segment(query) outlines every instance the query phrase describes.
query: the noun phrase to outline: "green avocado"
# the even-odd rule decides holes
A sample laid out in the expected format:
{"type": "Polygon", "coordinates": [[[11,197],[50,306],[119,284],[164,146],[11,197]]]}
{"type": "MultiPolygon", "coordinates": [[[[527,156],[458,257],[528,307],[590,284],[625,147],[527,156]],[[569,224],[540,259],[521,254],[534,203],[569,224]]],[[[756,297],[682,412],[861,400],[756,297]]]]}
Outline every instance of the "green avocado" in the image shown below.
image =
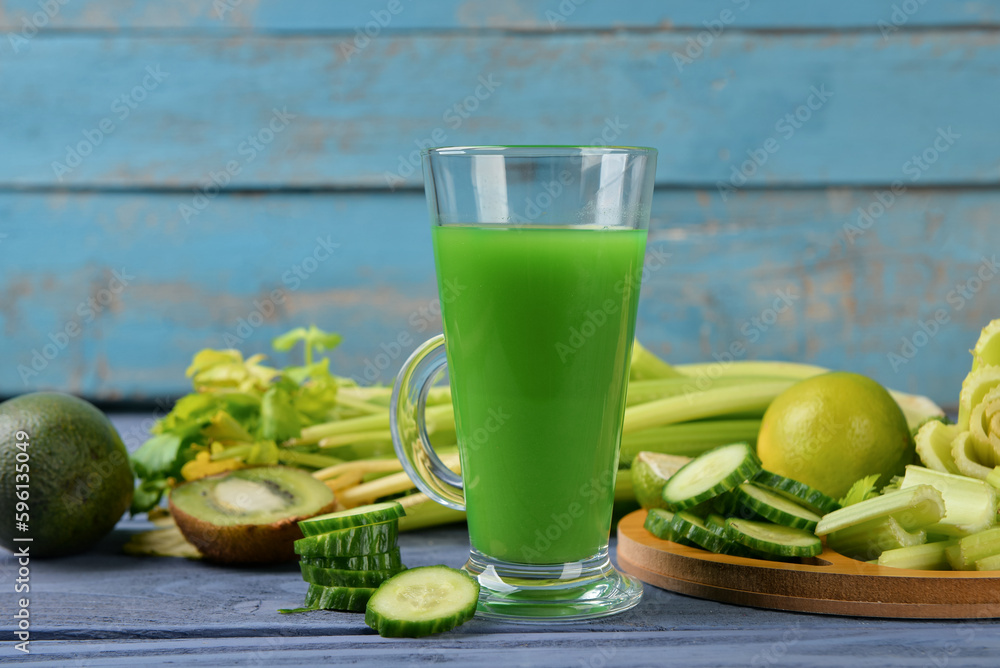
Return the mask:
{"type": "Polygon", "coordinates": [[[130,504],[134,489],[134,480],[125,446],[115,428],[103,413],[85,400],[65,394],[40,392],[19,396],[0,404],[0,544],[13,552],[28,546],[31,557],[48,557],[68,555],[86,551],[111,530],[130,504]],[[31,538],[30,542],[13,539],[31,538]]]}

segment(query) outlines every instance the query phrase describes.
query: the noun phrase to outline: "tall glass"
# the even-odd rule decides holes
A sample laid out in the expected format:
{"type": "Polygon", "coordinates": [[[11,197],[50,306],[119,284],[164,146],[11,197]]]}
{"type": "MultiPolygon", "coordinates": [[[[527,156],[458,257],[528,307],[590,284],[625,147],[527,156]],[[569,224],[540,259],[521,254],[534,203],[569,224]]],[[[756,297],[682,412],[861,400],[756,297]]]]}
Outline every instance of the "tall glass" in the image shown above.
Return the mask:
{"type": "Polygon", "coordinates": [[[628,374],[656,163],[655,149],[626,147],[490,146],[437,148],[423,151],[425,187],[430,215],[444,332],[418,348],[398,373],[390,410],[394,447],[413,483],[439,503],[466,511],[472,551],[465,567],[481,584],[479,614],[521,621],[575,620],[612,614],[632,607],[641,599],[641,583],[614,570],[607,552],[628,374]],[[427,431],[449,417],[436,407],[425,413],[428,391],[447,363],[462,475],[445,466],[429,444],[427,431]]]}

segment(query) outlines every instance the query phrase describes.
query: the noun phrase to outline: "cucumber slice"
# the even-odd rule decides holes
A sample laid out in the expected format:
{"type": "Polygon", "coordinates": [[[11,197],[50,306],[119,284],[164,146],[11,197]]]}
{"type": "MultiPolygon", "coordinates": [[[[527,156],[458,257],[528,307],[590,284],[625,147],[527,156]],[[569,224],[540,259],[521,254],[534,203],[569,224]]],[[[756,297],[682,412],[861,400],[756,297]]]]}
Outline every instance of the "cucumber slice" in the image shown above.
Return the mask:
{"type": "Polygon", "coordinates": [[[659,539],[674,541],[676,537],[670,525],[671,520],[673,519],[674,513],[660,508],[652,508],[647,513],[646,519],[644,523],[644,528],[659,539]]]}
{"type": "Polygon", "coordinates": [[[303,579],[309,583],[329,587],[369,587],[376,588],[394,575],[405,569],[400,568],[389,570],[355,570],[337,569],[320,567],[300,562],[300,567],[303,579]]]}
{"type": "Polygon", "coordinates": [[[376,588],[343,587],[327,587],[314,584],[310,584],[305,599],[305,609],[320,609],[357,612],[364,612],[367,604],[376,591],[376,588]]]}
{"type": "Polygon", "coordinates": [[[743,550],[724,534],[710,528],[699,518],[684,511],[679,511],[670,521],[671,529],[677,536],[689,540],[698,546],[713,553],[726,554],[742,554],[743,550]]]}
{"type": "Polygon", "coordinates": [[[785,526],[813,531],[822,517],[780,495],[750,483],[742,483],[734,491],[741,504],[747,509],[777,524],[785,526]]]}
{"type": "Polygon", "coordinates": [[[675,511],[684,510],[732,489],[757,473],[761,468],[760,461],[747,443],[737,443],[719,447],[702,454],[684,466],[667,481],[663,490],[663,498],[669,510],[675,511]]]}
{"type": "Polygon", "coordinates": [[[811,557],[822,553],[822,541],[815,535],[804,530],[769,523],[731,518],[725,521],[731,540],[751,549],[768,554],[783,557],[811,557]]]}
{"type": "Polygon", "coordinates": [[[840,508],[838,502],[824,493],[802,482],[762,469],[751,481],[758,486],[780,495],[804,507],[821,516],[840,508]]]}
{"type": "Polygon", "coordinates": [[[399,548],[397,547],[386,552],[352,557],[334,557],[330,558],[318,557],[302,557],[299,562],[312,566],[323,568],[354,570],[398,570],[402,565],[399,548]]]}
{"type": "Polygon", "coordinates": [[[298,522],[299,527],[304,536],[308,537],[342,529],[394,520],[405,515],[404,509],[397,501],[371,504],[348,510],[335,512],[317,516],[298,522]]]}
{"type": "Polygon", "coordinates": [[[426,566],[404,571],[383,583],[369,601],[364,622],[384,637],[420,637],[450,630],[472,618],[475,613],[478,601],[480,586],[477,580],[465,572],[444,566],[426,566]]]}
{"type": "Polygon", "coordinates": [[[671,521],[675,514],[662,508],[654,508],[649,510],[644,524],[644,528],[656,537],[690,547],[698,547],[698,545],[683,537],[676,534],[671,525],[671,521]]]}
{"type": "Polygon", "coordinates": [[[294,546],[295,553],[303,556],[332,558],[356,556],[385,552],[396,547],[398,532],[398,522],[394,520],[385,522],[344,529],[308,537],[295,541],[294,546]]]}

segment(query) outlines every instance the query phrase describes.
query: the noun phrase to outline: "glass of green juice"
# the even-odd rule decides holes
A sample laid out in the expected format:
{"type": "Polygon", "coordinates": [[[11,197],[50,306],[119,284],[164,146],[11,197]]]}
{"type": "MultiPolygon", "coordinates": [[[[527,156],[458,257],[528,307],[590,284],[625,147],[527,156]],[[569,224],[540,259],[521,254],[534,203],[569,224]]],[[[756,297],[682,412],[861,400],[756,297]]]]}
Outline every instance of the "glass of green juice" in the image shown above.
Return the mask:
{"type": "Polygon", "coordinates": [[[471,548],[465,568],[481,582],[478,615],[516,621],[569,621],[609,615],[634,607],[641,598],[642,584],[612,567],[608,546],[626,392],[655,172],[656,150],[642,147],[478,146],[433,148],[423,151],[423,166],[444,332],[421,345],[406,361],[395,382],[390,410],[392,436],[398,457],[418,488],[440,504],[466,510],[471,548]],[[427,405],[431,387],[447,367],[461,474],[447,468],[432,448],[428,436],[448,421],[447,408],[427,405]]]}

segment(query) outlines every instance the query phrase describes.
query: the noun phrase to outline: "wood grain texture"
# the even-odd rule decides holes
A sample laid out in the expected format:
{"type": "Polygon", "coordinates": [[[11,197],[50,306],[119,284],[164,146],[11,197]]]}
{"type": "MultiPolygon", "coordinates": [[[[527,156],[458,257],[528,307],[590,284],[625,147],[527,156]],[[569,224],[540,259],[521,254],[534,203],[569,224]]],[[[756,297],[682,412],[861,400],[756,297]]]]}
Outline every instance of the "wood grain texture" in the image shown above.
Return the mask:
{"type": "MultiPolygon", "coordinates": [[[[174,663],[198,666],[251,665],[494,665],[501,655],[506,665],[555,666],[662,665],[666,657],[671,665],[701,667],[724,665],[830,667],[849,665],[865,668],[942,664],[992,668],[1000,651],[1000,639],[992,620],[951,621],[857,619],[831,616],[815,616],[742,607],[693,598],[647,586],[638,608],[608,619],[564,625],[523,626],[476,619],[445,635],[407,641],[381,639],[366,627],[360,614],[327,612],[279,616],[277,608],[300,603],[306,588],[294,566],[269,569],[228,569],[180,559],[141,559],[120,554],[119,547],[131,532],[149,526],[143,521],[124,521],[92,553],[62,559],[31,562],[32,655],[14,655],[10,641],[0,647],[0,661],[21,660],[39,666],[96,665],[125,666],[174,663]]],[[[401,535],[403,561],[412,566],[439,563],[461,565],[468,550],[468,533],[460,525],[401,535]]],[[[150,416],[112,416],[129,446],[142,440],[150,416]]],[[[0,583],[12,583],[14,558],[0,549],[0,583]]],[[[0,621],[0,632],[10,639],[14,624],[8,616],[0,621]]]]}
{"type": "MultiPolygon", "coordinates": [[[[457,29],[505,29],[522,30],[636,28],[704,29],[704,22],[717,18],[727,8],[740,18],[732,23],[735,28],[762,28],[877,29],[878,20],[891,21],[897,0],[848,0],[832,5],[805,4],[791,0],[771,0],[761,3],[738,0],[707,0],[693,4],[684,0],[633,0],[625,4],[595,0],[549,0],[537,3],[531,0],[437,0],[433,2],[399,0],[400,10],[387,26],[393,29],[426,30],[457,29]]],[[[356,0],[349,3],[333,3],[323,0],[300,0],[290,3],[279,0],[229,0],[224,4],[197,0],[174,0],[168,3],[103,0],[99,3],[80,3],[63,0],[60,8],[45,25],[46,30],[66,30],[193,29],[217,32],[233,31],[352,31],[373,19],[372,12],[386,12],[391,0],[356,0]]],[[[996,25],[1000,17],[1000,4],[995,0],[943,0],[931,3],[918,3],[919,10],[905,12],[907,26],[996,25]]],[[[6,0],[0,7],[0,30],[16,29],[40,10],[39,0],[6,0]]]]}
{"type": "MultiPolygon", "coordinates": [[[[421,193],[402,192],[385,196],[372,193],[278,193],[219,197],[188,224],[177,211],[189,194],[68,193],[0,193],[0,229],[9,235],[0,241],[0,329],[4,338],[0,394],[11,395],[37,388],[61,388],[104,399],[167,397],[188,391],[183,371],[197,349],[235,345],[248,352],[268,352],[271,337],[309,321],[345,334],[345,343],[332,354],[335,370],[364,382],[389,381],[410,350],[440,328],[425,203],[421,193]],[[114,271],[124,274],[129,284],[114,295],[114,271]],[[76,337],[61,337],[73,322],[80,328],[76,337]]],[[[863,372],[892,387],[929,394],[944,405],[954,405],[981,325],[1000,312],[1000,294],[991,280],[958,303],[954,287],[975,279],[995,237],[995,194],[981,191],[936,190],[907,192],[851,244],[843,231],[874,200],[870,190],[744,191],[724,200],[712,191],[663,190],[656,193],[638,321],[638,337],[658,353],[676,362],[724,360],[736,349],[738,359],[789,359],[863,372]],[[920,327],[942,310],[948,321],[927,338],[920,327]],[[903,338],[922,344],[907,358],[903,338]]]]}
{"type": "Polygon", "coordinates": [[[646,582],[672,591],[725,602],[772,609],[853,616],[940,619],[944,618],[977,619],[1000,617],[1000,574],[984,572],[939,572],[889,568],[849,559],[826,547],[822,554],[806,563],[779,563],[712,553],[657,538],[643,528],[646,510],[638,510],[624,517],[618,525],[618,558],[622,569],[646,582]]]}
{"type": "Polygon", "coordinates": [[[745,170],[750,186],[857,184],[887,185],[896,180],[926,184],[997,184],[1000,135],[995,120],[992,82],[1000,71],[1000,32],[976,30],[928,31],[884,38],[879,33],[765,34],[722,33],[693,63],[678,68],[674,59],[691,37],[665,32],[607,33],[569,32],[540,38],[522,34],[383,34],[355,54],[345,55],[335,38],[319,36],[247,36],[226,38],[110,35],[55,35],[40,37],[0,68],[3,160],[0,164],[0,187],[196,188],[232,164],[235,174],[222,179],[229,188],[363,188],[420,187],[416,149],[422,145],[493,143],[608,143],[648,145],[659,148],[658,184],[703,186],[729,181],[753,155],[745,170]]]}

